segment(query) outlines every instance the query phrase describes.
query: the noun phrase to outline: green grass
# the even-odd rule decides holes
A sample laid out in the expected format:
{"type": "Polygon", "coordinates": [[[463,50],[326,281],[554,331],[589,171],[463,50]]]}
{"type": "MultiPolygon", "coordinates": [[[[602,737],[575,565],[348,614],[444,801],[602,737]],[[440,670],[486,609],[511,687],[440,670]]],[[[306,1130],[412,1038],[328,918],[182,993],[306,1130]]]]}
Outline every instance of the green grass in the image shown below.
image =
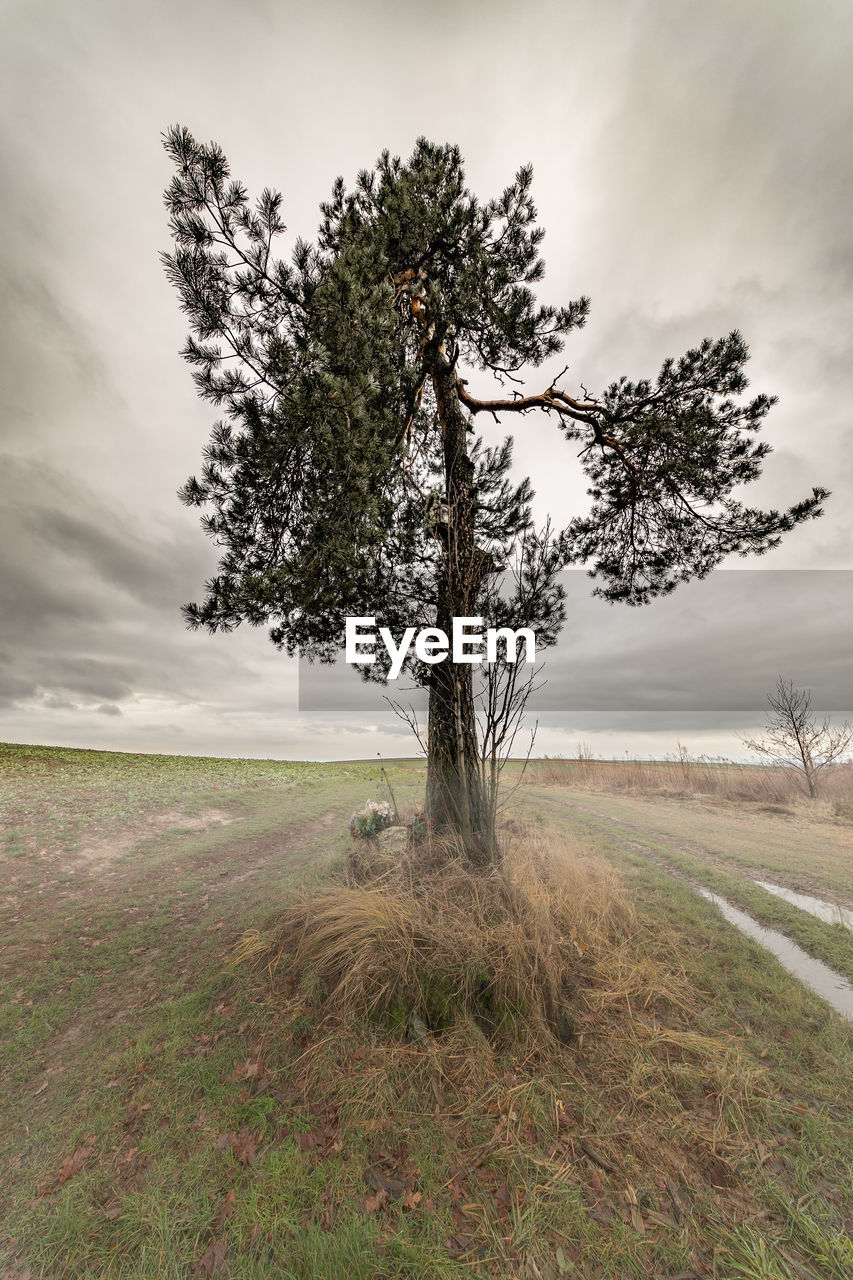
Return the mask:
{"type": "Polygon", "coordinates": [[[569,804],[593,819],[604,818],[621,825],[627,834],[633,828],[645,837],[650,835],[676,842],[683,851],[698,850],[704,857],[741,874],[753,874],[760,878],[781,879],[808,892],[831,898],[836,892],[853,898],[853,826],[833,816],[831,805],[822,801],[810,802],[803,798],[786,807],[755,799],[734,800],[722,797],[607,789],[605,772],[599,781],[600,790],[589,790],[579,785],[538,787],[532,783],[524,788],[565,808],[569,804]]]}
{"type": "Polygon", "coordinates": [[[752,915],[760,924],[779,930],[812,955],[849,980],[853,982],[853,932],[840,923],[826,923],[757,885],[745,874],[722,869],[709,863],[708,858],[684,851],[673,837],[662,838],[633,828],[626,834],[619,818],[615,821],[604,814],[587,813],[577,815],[576,822],[590,832],[607,828],[616,840],[631,847],[641,846],[653,859],[694,882],[723,896],[752,915]]]}
{"type": "MultiPolygon", "coordinates": [[[[73,847],[84,834],[89,836],[104,829],[114,830],[177,805],[188,815],[202,807],[235,799],[245,804],[255,791],[278,792],[298,784],[300,789],[319,784],[330,775],[328,765],[302,762],[138,754],[0,743],[0,811],[4,816],[1,838],[16,852],[39,847],[73,847]]],[[[364,766],[355,766],[352,773],[344,766],[335,765],[336,776],[354,776],[364,766]]]]}
{"type": "MultiPolygon", "coordinates": [[[[0,1267],[37,1277],[188,1280],[215,1246],[224,1247],[222,1274],[236,1280],[265,1277],[446,1278],[479,1275],[629,1280],[688,1271],[720,1280],[846,1280],[853,1272],[853,1243],[844,1221],[853,1213],[853,1118],[846,1103],[853,1064],[852,1030],[688,889],[602,824],[523,795],[530,812],[621,867],[640,918],[649,992],[577,1011],[580,1036],[556,1059],[525,1043],[490,1044],[472,1023],[434,1041],[447,1076],[436,1082],[434,1059],[383,1021],[328,1021],[309,987],[272,988],[266,976],[227,964],[233,940],[295,894],[339,876],[351,809],[384,794],[375,764],[280,766],[275,762],[177,762],[135,756],[140,810],[217,804],[237,821],[205,831],[162,831],[126,848],[103,874],[67,873],[74,860],[35,859],[24,883],[18,856],[6,851],[18,905],[4,903],[0,1158],[0,1267]],[[373,1206],[365,1170],[400,1179],[405,1194],[373,1206]],[[640,1024],[706,1039],[682,1044],[636,1036],[640,1024]],[[663,973],[684,996],[685,1006],[654,998],[654,981],[663,973]],[[91,1153],[61,1185],[62,1162],[88,1147],[91,1153]],[[613,1174],[593,1163],[583,1141],[617,1168],[613,1174]]],[[[22,827],[24,844],[41,841],[81,794],[99,796],[93,820],[107,831],[123,827],[127,762],[104,754],[40,750],[35,753],[31,827],[22,827]]],[[[398,801],[409,805],[423,794],[422,768],[401,763],[389,766],[398,801]]],[[[27,760],[15,748],[4,758],[20,796],[27,760]]]]}
{"type": "Polygon", "coordinates": [[[649,842],[646,847],[672,868],[725,897],[748,912],[761,924],[779,930],[796,942],[808,953],[821,960],[838,973],[853,981],[853,932],[840,923],[824,922],[746,879],[715,870],[697,858],[676,851],[669,847],[649,842]]]}

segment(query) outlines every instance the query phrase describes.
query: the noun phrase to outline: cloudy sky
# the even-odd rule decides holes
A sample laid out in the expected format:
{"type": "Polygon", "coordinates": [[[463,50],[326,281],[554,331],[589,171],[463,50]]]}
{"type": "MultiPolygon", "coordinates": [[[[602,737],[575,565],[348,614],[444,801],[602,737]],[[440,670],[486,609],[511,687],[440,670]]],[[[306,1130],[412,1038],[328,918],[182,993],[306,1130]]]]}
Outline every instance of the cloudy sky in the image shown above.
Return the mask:
{"type": "MultiPolygon", "coordinates": [[[[309,6],[270,0],[126,0],[0,0],[0,80],[3,169],[0,522],[0,740],[140,750],[324,758],[409,753],[409,740],[375,690],[346,670],[319,688],[300,672],[256,630],[215,637],[185,631],[179,612],[215,566],[215,552],[174,492],[196,468],[215,410],[199,401],[179,353],[186,327],[156,256],[169,245],[161,194],[171,175],[159,136],[173,122],[221,145],[251,193],[269,184],[283,190],[287,240],[312,236],[335,175],[351,180],[385,148],[408,157],[418,135],[460,144],[470,187],[483,198],[499,193],[523,162],[533,162],[547,268],[539,296],[558,305],[586,293],[593,305],[587,328],[569,341],[567,391],[655,373],[664,357],[738,326],[751,346],[751,386],[780,396],[764,430],[775,451],[745,498],[765,506],[790,505],[821,483],[834,490],[822,520],[796,530],[776,552],[687,587],[642,611],[591,602],[584,574],[570,574],[570,620],[549,660],[538,751],[570,753],[581,738],[603,755],[664,754],[680,738],[692,751],[741,755],[737,734],[760,721],[762,699],[780,674],[812,688],[821,711],[850,715],[853,558],[852,328],[853,10],[848,0],[535,0],[521,4],[327,0],[309,6]]],[[[513,420],[517,471],[533,477],[536,515],[564,522],[587,504],[578,462],[549,419],[513,420]]],[[[530,390],[547,386],[549,369],[532,372],[530,390]]]]}

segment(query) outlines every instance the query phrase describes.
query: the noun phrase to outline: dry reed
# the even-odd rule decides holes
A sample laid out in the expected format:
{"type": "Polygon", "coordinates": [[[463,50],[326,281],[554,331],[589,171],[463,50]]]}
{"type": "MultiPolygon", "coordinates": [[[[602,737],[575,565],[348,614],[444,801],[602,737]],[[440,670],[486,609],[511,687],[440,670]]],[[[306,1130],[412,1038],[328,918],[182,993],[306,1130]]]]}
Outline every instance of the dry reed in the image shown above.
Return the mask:
{"type": "MultiPolygon", "coordinates": [[[[791,768],[739,764],[735,762],[700,758],[665,760],[607,760],[547,758],[528,764],[523,781],[528,785],[549,785],[670,795],[703,795],[731,801],[790,806],[807,802],[799,775],[791,768]]],[[[853,816],[853,764],[843,764],[830,771],[822,781],[821,800],[838,817],[853,816]]]]}

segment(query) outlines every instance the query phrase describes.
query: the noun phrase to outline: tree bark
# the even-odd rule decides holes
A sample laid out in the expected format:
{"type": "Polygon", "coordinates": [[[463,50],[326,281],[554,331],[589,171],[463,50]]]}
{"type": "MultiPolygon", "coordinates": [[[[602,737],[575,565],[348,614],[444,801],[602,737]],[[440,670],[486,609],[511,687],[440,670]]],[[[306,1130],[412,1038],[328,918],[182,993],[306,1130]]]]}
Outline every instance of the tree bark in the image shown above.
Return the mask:
{"type": "MultiPolygon", "coordinates": [[[[426,809],[437,829],[448,828],[458,830],[470,859],[477,863],[488,863],[495,854],[494,826],[480,772],[471,664],[453,664],[450,654],[446,660],[433,666],[430,680],[426,809]]],[[[453,366],[443,353],[438,353],[432,366],[432,380],[442,429],[446,487],[447,523],[439,528],[442,545],[438,568],[436,625],[452,635],[453,618],[473,616],[486,557],[475,545],[475,515],[474,466],[467,452],[467,422],[458,398],[453,366]]]]}

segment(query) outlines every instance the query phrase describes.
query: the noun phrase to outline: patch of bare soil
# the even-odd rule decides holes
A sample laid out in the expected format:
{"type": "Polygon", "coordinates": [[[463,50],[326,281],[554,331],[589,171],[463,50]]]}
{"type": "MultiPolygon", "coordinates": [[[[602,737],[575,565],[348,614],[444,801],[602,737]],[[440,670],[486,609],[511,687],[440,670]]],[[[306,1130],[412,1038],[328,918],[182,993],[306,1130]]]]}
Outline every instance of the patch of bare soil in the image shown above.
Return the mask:
{"type": "Polygon", "coordinates": [[[65,852],[64,857],[84,864],[91,873],[98,873],[122,855],[128,853],[139,845],[169,833],[176,835],[195,834],[218,826],[229,825],[238,819],[224,811],[211,808],[194,814],[188,814],[175,809],[148,815],[143,821],[125,829],[104,835],[91,834],[73,850],[65,852]]]}

